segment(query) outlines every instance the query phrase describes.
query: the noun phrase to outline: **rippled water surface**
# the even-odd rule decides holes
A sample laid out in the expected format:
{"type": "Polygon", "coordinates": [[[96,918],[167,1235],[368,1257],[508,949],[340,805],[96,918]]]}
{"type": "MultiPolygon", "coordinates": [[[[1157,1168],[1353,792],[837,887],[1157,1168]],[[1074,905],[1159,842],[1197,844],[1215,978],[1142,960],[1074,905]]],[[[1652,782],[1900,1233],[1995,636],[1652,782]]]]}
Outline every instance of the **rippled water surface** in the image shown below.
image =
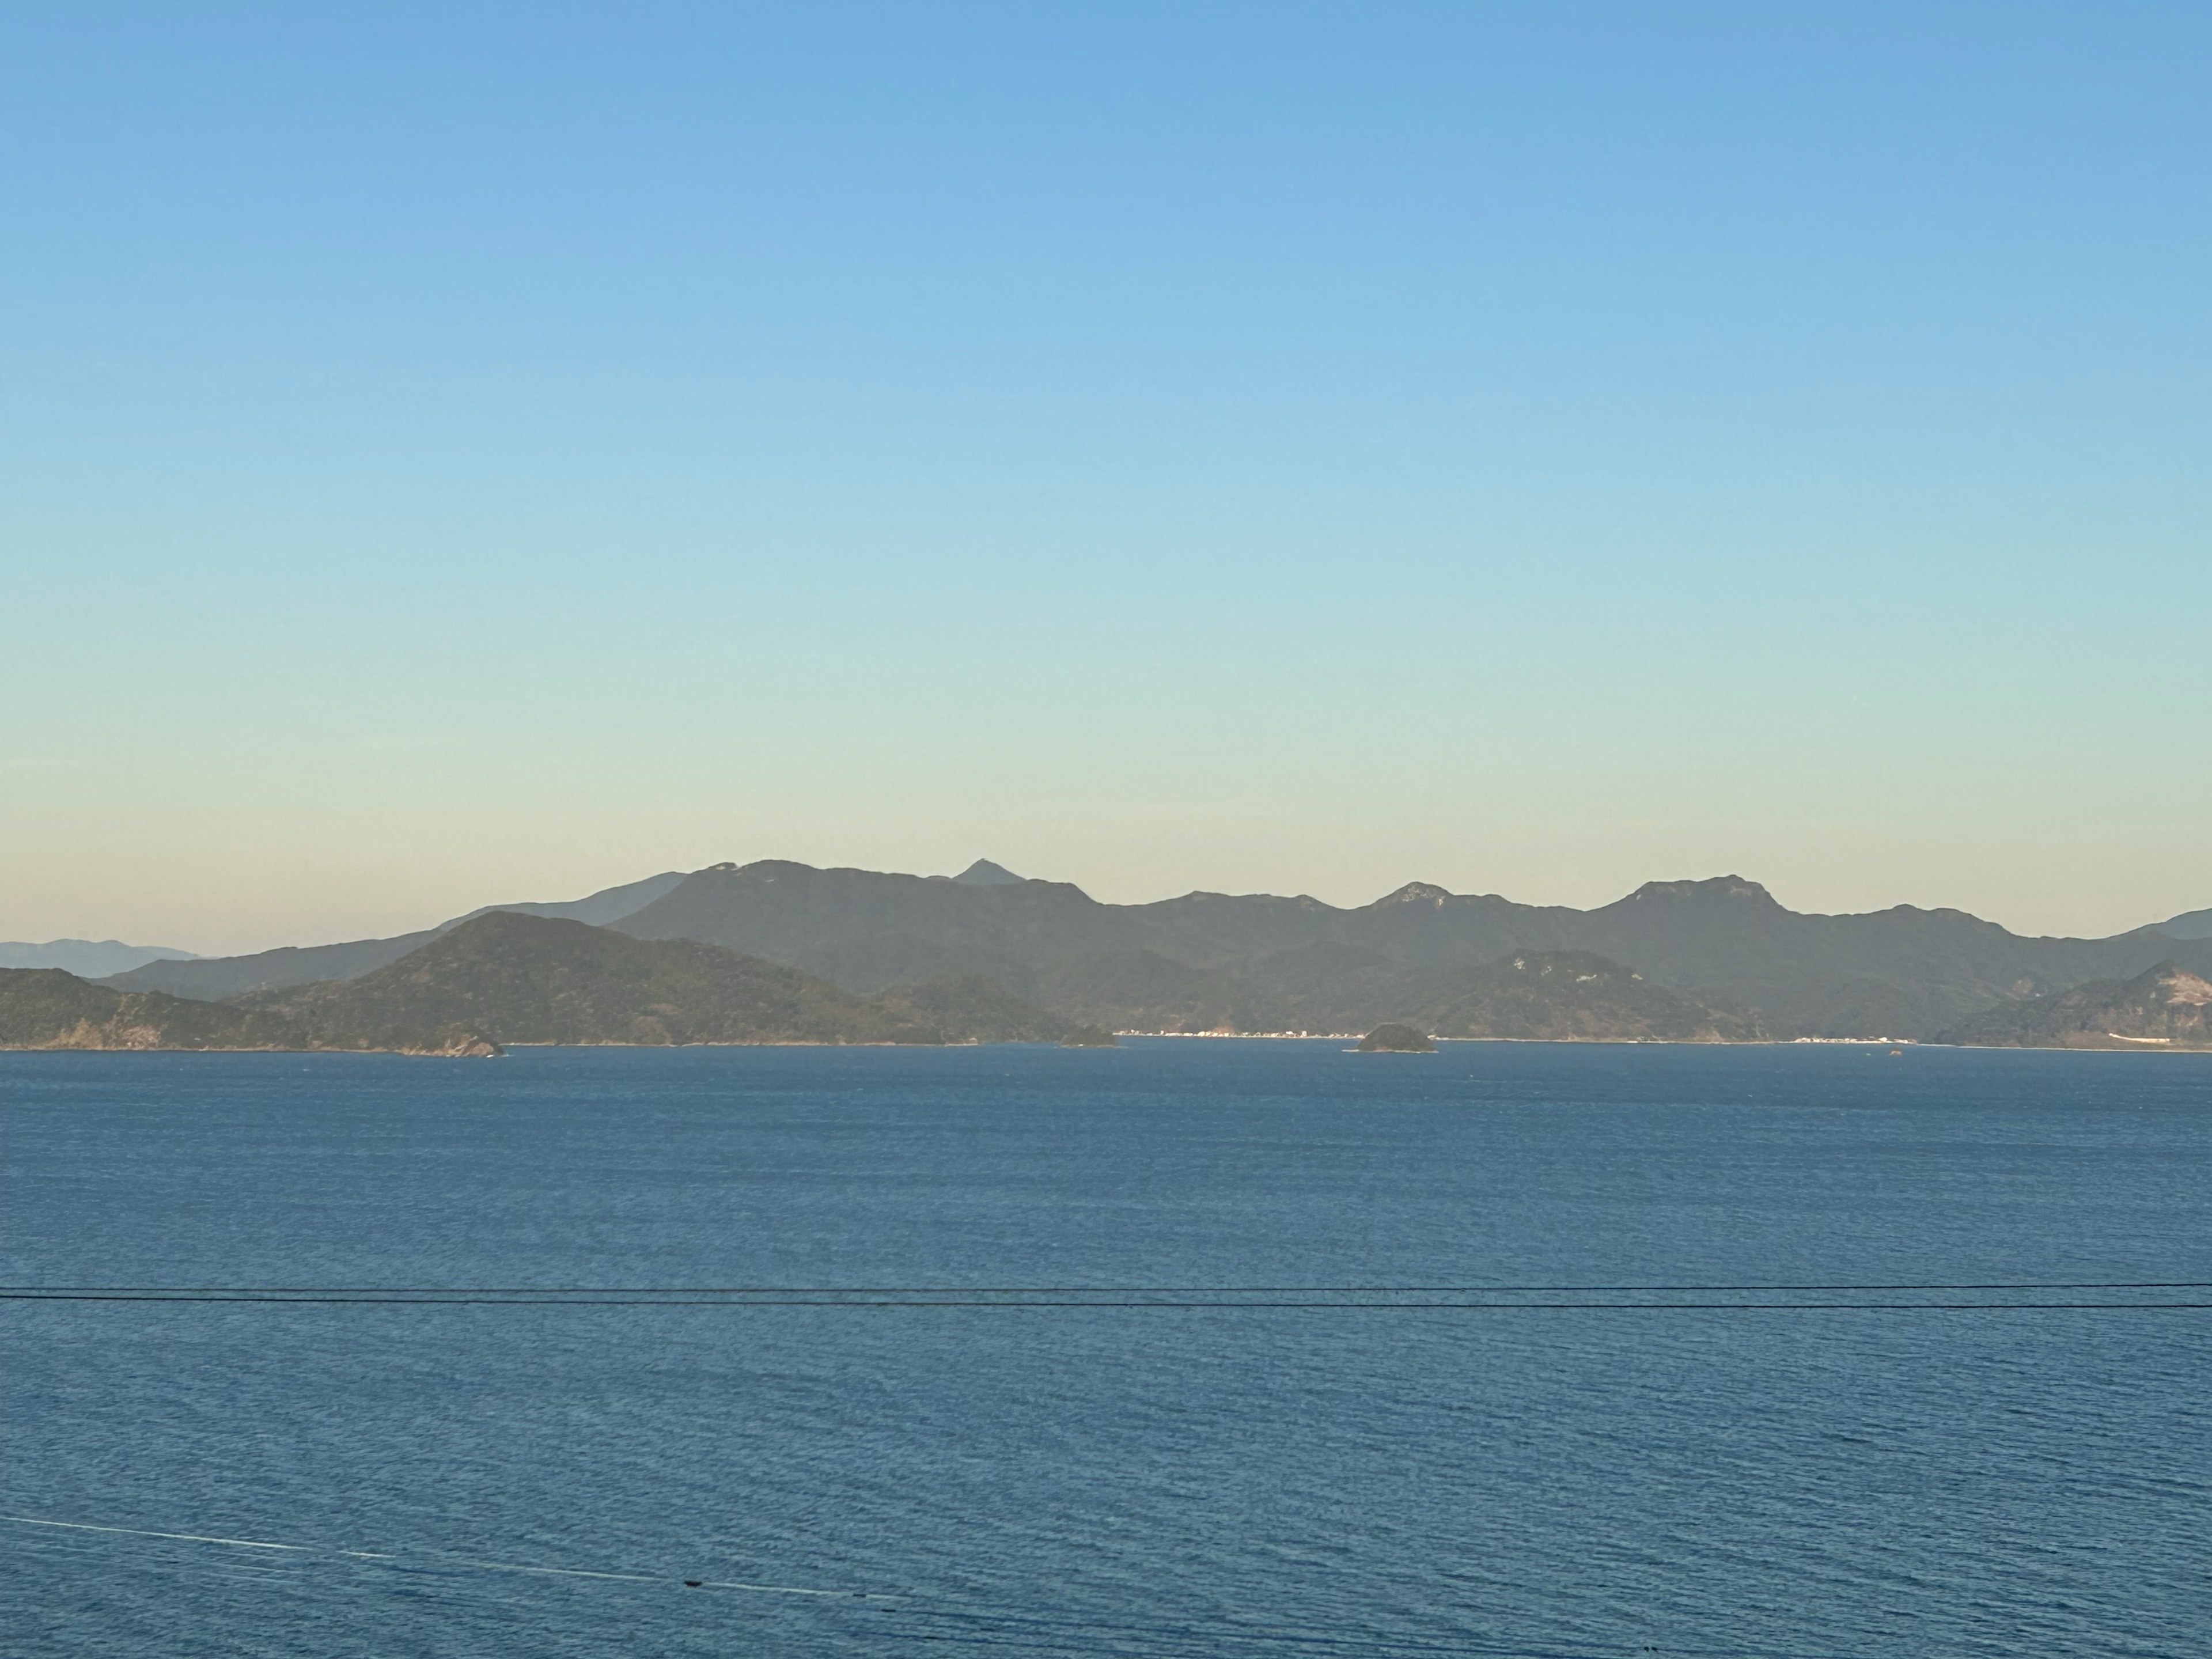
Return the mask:
{"type": "MultiPolygon", "coordinates": [[[[1557,1656],[2197,1655],[2212,1651],[2212,1312],[2191,1311],[246,1306],[0,1304],[0,1625],[9,1655],[1453,1654],[1557,1656]]],[[[0,1277],[13,1285],[1255,1285],[2212,1281],[2212,1060],[2189,1056],[1454,1045],[1441,1057],[1349,1056],[1333,1042],[1157,1041],[1112,1051],[525,1050],[489,1063],[359,1057],[0,1054],[0,1277]]]]}

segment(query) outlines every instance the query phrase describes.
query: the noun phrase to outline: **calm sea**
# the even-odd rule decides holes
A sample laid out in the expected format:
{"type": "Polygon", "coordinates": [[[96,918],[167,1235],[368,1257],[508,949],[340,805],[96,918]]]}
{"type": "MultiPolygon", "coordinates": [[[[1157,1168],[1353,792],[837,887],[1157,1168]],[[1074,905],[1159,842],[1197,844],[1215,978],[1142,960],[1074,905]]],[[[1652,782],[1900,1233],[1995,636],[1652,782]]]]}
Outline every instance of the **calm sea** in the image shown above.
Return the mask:
{"type": "MultiPolygon", "coordinates": [[[[0,1648],[10,1656],[907,1655],[2199,1656],[2212,1646],[2212,1312],[2183,1310],[246,1305],[0,1303],[0,1648]]],[[[491,1063],[304,1056],[0,1055],[0,1279],[18,1285],[530,1286],[1583,1286],[2212,1281],[2212,1056],[1457,1045],[1439,1057],[1350,1056],[1338,1042],[1158,1041],[1113,1051],[526,1050],[491,1063]]],[[[2115,1299],[2120,1292],[1841,1292],[1798,1299],[2115,1299]]],[[[1791,1299],[1733,1292],[1650,1292],[1656,1299],[1791,1299]]]]}

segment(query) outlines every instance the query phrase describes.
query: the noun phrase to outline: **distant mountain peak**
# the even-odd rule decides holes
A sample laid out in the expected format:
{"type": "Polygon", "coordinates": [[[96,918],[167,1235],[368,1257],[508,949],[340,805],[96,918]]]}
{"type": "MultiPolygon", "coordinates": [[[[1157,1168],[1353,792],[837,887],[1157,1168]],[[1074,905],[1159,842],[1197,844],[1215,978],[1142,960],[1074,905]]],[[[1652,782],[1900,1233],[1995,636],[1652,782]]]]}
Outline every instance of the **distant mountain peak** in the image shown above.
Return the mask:
{"type": "Polygon", "coordinates": [[[979,859],[953,879],[957,884],[975,886],[994,886],[1022,884],[1024,879],[989,860],[979,859]]]}
{"type": "Polygon", "coordinates": [[[1418,881],[1410,883],[1375,902],[1373,908],[1420,903],[1440,906],[1452,896],[1449,890],[1435,884],[1418,881]]]}
{"type": "Polygon", "coordinates": [[[1760,884],[1734,874],[1703,879],[1646,882],[1628,896],[1631,901],[1664,899],[1748,899],[1780,908],[1770,892],[1760,884]]]}

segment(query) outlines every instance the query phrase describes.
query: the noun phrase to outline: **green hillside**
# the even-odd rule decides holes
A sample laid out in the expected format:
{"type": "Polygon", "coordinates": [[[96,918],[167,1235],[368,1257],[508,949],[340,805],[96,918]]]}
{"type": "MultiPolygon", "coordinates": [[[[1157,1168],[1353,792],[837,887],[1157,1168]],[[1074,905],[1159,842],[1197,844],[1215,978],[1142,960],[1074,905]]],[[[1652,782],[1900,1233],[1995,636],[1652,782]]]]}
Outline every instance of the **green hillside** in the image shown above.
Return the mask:
{"type": "Polygon", "coordinates": [[[860,998],[801,972],[696,941],[640,939],[572,921],[497,911],[461,924],[392,963],[356,979],[255,994],[240,1004],[289,1020],[320,1048],[391,1048],[427,1028],[459,1024],[511,1044],[891,1043],[1084,1040],[1091,1035],[1017,1000],[989,981],[951,981],[906,989],[896,999],[860,998]]]}
{"type": "Polygon", "coordinates": [[[2212,1048],[2212,980],[2165,962],[2131,979],[2094,981],[2057,994],[2005,1006],[1970,1018],[1942,1036],[1941,1041],[1966,1046],[2043,1047],[2130,1048],[2212,1048]]]}
{"type": "MultiPolygon", "coordinates": [[[[0,1048],[93,1049],[292,1049],[313,1046],[304,1030],[281,1013],[178,998],[158,993],[129,993],[87,981],[61,969],[0,969],[0,1048]]],[[[434,1034],[415,1033],[407,1046],[420,1052],[444,1048],[434,1034]]]]}
{"type": "Polygon", "coordinates": [[[1642,975],[1604,957],[1586,952],[1522,952],[1469,973],[1441,976],[1425,985],[1419,1024],[1437,1036],[1563,1042],[1603,1041],[1720,1042],[1759,1040],[1766,1035],[1753,1017],[1722,1010],[1650,984],[1642,975]]]}
{"type": "Polygon", "coordinates": [[[389,964],[357,978],[255,993],[222,1003],[90,983],[58,969],[0,970],[0,1048],[238,1048],[380,1051],[459,1055],[496,1054],[501,1042],[581,1044],[1060,1042],[1076,1046],[1111,1045],[1111,1034],[1042,1011],[981,976],[947,976],[866,999],[803,973],[692,940],[642,940],[577,921],[498,910],[459,924],[389,964]]]}
{"type": "Polygon", "coordinates": [[[1438,1052],[1435,1041],[1416,1027],[1397,1023],[1386,1023],[1366,1034],[1358,1046],[1357,1052],[1433,1054],[1438,1052]]]}
{"type": "Polygon", "coordinates": [[[951,1034],[947,1040],[974,1042],[1053,1042],[1073,1047],[1115,1046],[1110,1030],[1070,1022],[1012,995],[991,979],[977,975],[945,975],[918,984],[895,988],[875,1000],[880,1006],[922,1027],[951,1034]]]}
{"type": "Polygon", "coordinates": [[[1074,1018],[1125,1029],[1175,1031],[1366,1031],[1382,1022],[1403,1021],[1441,1036],[1514,1038],[1549,1041],[1747,1041],[1768,1036],[1757,1018],[1662,988],[1615,962],[1590,952],[1523,951],[1474,969],[1415,969],[1350,946],[1322,944],[1284,950],[1222,968],[1194,969],[1150,952],[1106,953],[1054,962],[1037,971],[1026,988],[1036,1000],[1074,1018]]]}

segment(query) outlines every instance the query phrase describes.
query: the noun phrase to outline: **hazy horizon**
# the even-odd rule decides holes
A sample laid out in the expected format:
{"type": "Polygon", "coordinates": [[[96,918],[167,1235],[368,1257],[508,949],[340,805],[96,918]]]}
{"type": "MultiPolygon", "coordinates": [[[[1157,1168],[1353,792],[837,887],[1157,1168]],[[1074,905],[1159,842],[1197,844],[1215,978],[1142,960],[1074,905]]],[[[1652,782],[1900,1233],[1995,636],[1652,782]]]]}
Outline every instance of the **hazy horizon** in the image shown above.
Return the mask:
{"type": "Polygon", "coordinates": [[[0,270],[0,937],[149,939],[210,954],[408,931],[485,902],[557,896],[732,857],[954,872],[980,854],[1126,902],[1208,888],[1366,902],[1408,880],[1589,908],[1654,879],[1740,872],[1802,910],[1956,906],[2025,933],[2107,934],[2212,903],[2212,776],[2192,696],[2211,611],[2212,15],[2200,6],[1842,5],[943,8],[125,9],[17,5],[0,19],[0,198],[15,233],[0,270]]]}

